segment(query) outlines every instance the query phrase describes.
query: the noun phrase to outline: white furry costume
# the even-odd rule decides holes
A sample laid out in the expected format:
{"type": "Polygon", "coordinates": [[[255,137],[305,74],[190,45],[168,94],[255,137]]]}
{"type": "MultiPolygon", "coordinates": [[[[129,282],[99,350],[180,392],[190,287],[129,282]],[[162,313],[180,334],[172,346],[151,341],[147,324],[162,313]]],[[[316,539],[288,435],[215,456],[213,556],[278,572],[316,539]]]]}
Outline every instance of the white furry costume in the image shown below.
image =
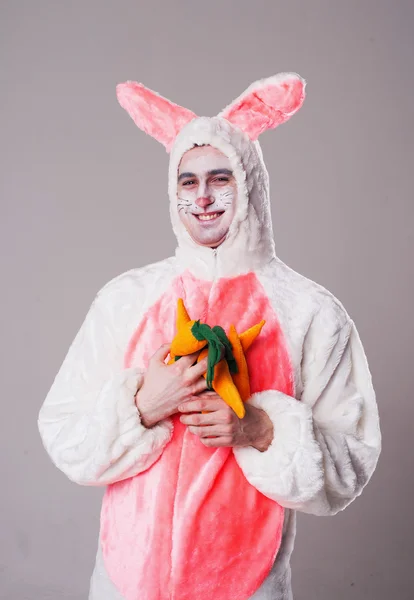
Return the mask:
{"type": "Polygon", "coordinates": [[[302,106],[305,82],[296,74],[286,73],[255,83],[216,118],[198,117],[132,81],[118,86],[118,98],[137,124],[171,150],[169,181],[170,213],[178,244],[174,257],[123,273],[106,284],[97,294],[39,413],[39,428],[45,448],[58,468],[78,484],[107,486],[101,514],[101,530],[95,570],[91,581],[90,600],[287,600],[292,598],[289,560],[295,542],[295,511],[331,516],[349,505],[362,491],[374,471],[380,453],[381,439],[376,401],[366,357],[355,325],[342,305],[327,289],[292,270],[276,256],[272,230],[267,174],[257,137],[265,130],[284,122],[302,106]],[[227,328],[233,322],[242,331],[264,317],[267,325],[247,355],[252,391],[249,402],[267,412],[274,426],[274,439],[264,453],[252,448],[206,448],[173,416],[146,430],[133,399],[142,382],[149,358],[162,343],[170,342],[174,334],[176,298],[183,297],[192,317],[227,328]],[[177,210],[177,171],[182,155],[196,144],[210,144],[229,157],[238,186],[237,210],[225,241],[217,249],[196,245],[180,221],[177,210]]]}

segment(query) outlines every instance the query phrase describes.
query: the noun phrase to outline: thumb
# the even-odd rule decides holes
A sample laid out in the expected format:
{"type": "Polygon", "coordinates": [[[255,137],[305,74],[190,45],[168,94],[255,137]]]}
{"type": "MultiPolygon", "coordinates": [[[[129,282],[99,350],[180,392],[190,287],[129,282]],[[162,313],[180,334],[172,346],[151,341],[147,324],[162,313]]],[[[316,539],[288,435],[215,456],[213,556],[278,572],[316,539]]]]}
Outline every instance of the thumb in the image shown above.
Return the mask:
{"type": "Polygon", "coordinates": [[[171,344],[169,343],[165,343],[156,350],[151,359],[151,361],[154,361],[160,363],[164,363],[165,360],[169,353],[170,348],[171,344]]]}

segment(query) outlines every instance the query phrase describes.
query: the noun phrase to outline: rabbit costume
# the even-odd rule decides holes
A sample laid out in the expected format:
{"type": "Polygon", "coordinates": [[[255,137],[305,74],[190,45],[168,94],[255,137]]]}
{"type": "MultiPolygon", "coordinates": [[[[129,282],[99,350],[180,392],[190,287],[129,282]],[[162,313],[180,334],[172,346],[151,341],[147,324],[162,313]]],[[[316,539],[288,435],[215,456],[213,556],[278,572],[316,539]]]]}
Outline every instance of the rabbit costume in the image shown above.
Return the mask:
{"type": "Polygon", "coordinates": [[[341,303],[327,289],[292,270],[276,256],[271,222],[268,177],[258,139],[260,133],[284,123],[301,107],[305,96],[305,81],[295,73],[284,73],[256,82],[215,118],[199,117],[137,83],[127,82],[116,87],[119,101],[140,128],[161,142],[170,153],[169,181],[170,215],[178,244],[173,257],[116,276],[99,290],[39,413],[39,428],[45,448],[56,465],[73,481],[83,485],[107,486],[102,506],[99,543],[89,600],[287,600],[291,598],[290,558],[295,538],[295,511],[331,516],[349,505],[361,493],[376,467],[381,445],[379,418],[368,364],[356,327],[341,303]],[[265,328],[246,354],[250,377],[251,395],[248,402],[265,411],[273,423],[274,437],[268,449],[261,452],[252,447],[205,447],[175,415],[147,429],[142,423],[133,397],[141,385],[148,362],[154,351],[174,337],[177,299],[181,297],[193,318],[228,329],[232,323],[242,332],[264,318],[265,328]],[[236,211],[225,240],[215,249],[195,243],[182,223],[177,210],[177,171],[183,154],[196,145],[212,145],[230,159],[238,190],[236,211]]]}

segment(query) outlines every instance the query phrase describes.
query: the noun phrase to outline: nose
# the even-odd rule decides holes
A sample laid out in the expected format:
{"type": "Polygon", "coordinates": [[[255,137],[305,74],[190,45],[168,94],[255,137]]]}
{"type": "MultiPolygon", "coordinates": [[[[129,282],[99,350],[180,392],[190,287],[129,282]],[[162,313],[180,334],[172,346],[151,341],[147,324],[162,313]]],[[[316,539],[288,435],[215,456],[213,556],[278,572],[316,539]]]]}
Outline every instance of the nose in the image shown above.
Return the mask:
{"type": "Polygon", "coordinates": [[[201,196],[197,198],[196,203],[198,206],[204,209],[205,208],[214,202],[214,201],[211,197],[205,196],[201,196]]]}

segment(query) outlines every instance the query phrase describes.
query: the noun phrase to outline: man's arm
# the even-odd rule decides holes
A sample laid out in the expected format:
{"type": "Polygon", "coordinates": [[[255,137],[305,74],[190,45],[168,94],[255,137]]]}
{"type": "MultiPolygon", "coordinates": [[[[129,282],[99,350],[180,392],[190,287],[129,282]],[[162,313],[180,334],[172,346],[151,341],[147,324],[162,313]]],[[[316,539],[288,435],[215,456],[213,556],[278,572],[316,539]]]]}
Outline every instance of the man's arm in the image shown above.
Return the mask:
{"type": "Polygon", "coordinates": [[[302,365],[303,391],[300,401],[281,392],[270,390],[254,394],[248,402],[267,413],[273,424],[273,441],[264,453],[250,447],[234,448],[234,454],[248,481],[264,494],[285,507],[319,515],[332,515],[342,510],[360,494],[374,472],[381,449],[381,437],[377,405],[367,360],[358,332],[352,320],[329,298],[328,303],[321,308],[311,324],[304,343],[302,365]]]}
{"type": "Polygon", "coordinates": [[[199,372],[203,367],[202,361],[191,369],[185,368],[194,356],[183,359],[180,365],[158,365],[168,350],[163,347],[156,352],[150,362],[149,372],[155,371],[157,375],[157,385],[150,385],[154,377],[148,377],[145,388],[149,385],[154,391],[153,403],[146,392],[145,414],[154,415],[153,405],[159,406],[155,412],[157,418],[150,423],[141,420],[141,414],[137,407],[136,393],[143,385],[145,371],[134,367],[125,369],[123,365],[125,346],[123,325],[119,323],[120,309],[113,298],[122,292],[113,293],[111,284],[107,284],[98,293],[64,360],[39,413],[38,426],[44,446],[55,465],[73,481],[83,485],[107,485],[133,476],[149,468],[159,457],[172,436],[172,422],[168,417],[176,411],[176,405],[204,387],[206,382],[199,372]],[[159,369],[163,367],[169,370],[159,377],[159,369]]]}
{"type": "Polygon", "coordinates": [[[140,416],[135,404],[135,393],[142,384],[144,372],[137,368],[123,369],[124,348],[119,343],[116,319],[117,311],[112,309],[109,290],[105,285],[94,300],[77,334],[70,347],[39,412],[38,427],[44,446],[55,465],[73,481],[83,485],[106,485],[132,476],[144,470],[157,460],[172,434],[172,424],[168,419],[147,430],[141,423],[140,416]]]}
{"type": "Polygon", "coordinates": [[[300,401],[279,391],[269,390],[252,394],[246,406],[246,416],[241,421],[217,394],[201,393],[198,399],[187,402],[179,408],[184,414],[181,419],[206,447],[232,446],[237,461],[249,482],[265,495],[285,507],[321,515],[334,514],[344,508],[359,495],[374,471],[381,448],[381,439],[376,401],[366,357],[355,325],[330,298],[328,305],[323,307],[315,317],[308,331],[303,347],[302,374],[304,389],[300,401]],[[196,411],[210,411],[206,414],[200,414],[196,411]]]}

